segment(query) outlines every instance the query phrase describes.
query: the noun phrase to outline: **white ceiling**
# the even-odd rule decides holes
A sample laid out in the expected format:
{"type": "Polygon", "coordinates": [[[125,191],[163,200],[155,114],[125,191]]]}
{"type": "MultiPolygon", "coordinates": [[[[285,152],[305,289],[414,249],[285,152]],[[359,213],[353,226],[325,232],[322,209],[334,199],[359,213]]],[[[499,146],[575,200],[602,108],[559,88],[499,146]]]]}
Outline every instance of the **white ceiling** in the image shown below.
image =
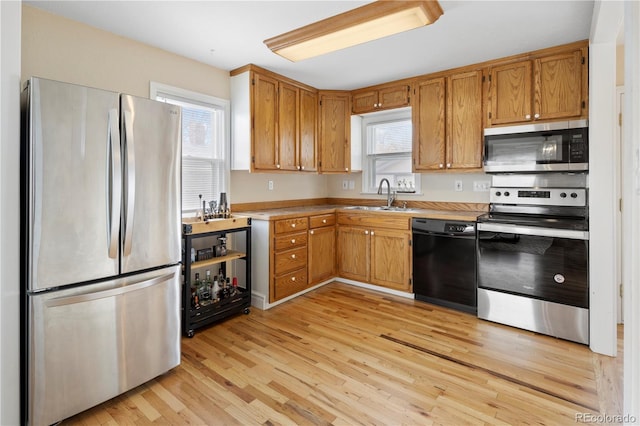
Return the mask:
{"type": "Polygon", "coordinates": [[[366,1],[140,1],[24,1],[29,5],[226,70],[230,70],[252,63],[320,89],[351,89],[480,62],[510,55],[589,38],[593,1],[580,0],[564,1],[440,1],[444,14],[432,25],[296,63],[290,62],[271,52],[263,43],[265,39],[370,2],[366,1]]]}

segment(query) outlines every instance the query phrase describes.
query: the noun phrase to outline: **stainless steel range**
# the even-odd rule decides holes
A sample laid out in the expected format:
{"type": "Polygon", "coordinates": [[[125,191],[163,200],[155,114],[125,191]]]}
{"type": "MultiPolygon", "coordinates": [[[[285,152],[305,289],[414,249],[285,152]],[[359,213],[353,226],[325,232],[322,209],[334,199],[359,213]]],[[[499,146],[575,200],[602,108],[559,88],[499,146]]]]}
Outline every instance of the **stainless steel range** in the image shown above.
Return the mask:
{"type": "Polygon", "coordinates": [[[585,344],[589,343],[588,229],[588,175],[584,173],[574,174],[547,173],[526,175],[493,175],[490,193],[490,212],[477,220],[477,255],[478,317],[489,320],[585,344]]]}

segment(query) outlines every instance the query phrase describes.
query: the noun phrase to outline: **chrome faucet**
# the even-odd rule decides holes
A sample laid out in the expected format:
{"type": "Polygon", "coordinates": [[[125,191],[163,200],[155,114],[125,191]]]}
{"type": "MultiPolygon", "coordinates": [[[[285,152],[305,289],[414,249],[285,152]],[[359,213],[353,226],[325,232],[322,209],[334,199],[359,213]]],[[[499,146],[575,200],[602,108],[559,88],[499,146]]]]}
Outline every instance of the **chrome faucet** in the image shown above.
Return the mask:
{"type": "Polygon", "coordinates": [[[395,192],[391,190],[391,187],[389,182],[387,178],[383,178],[380,182],[377,194],[381,195],[382,193],[382,189],[383,183],[385,183],[386,181],[387,187],[387,208],[390,208],[395,199],[395,192]]]}

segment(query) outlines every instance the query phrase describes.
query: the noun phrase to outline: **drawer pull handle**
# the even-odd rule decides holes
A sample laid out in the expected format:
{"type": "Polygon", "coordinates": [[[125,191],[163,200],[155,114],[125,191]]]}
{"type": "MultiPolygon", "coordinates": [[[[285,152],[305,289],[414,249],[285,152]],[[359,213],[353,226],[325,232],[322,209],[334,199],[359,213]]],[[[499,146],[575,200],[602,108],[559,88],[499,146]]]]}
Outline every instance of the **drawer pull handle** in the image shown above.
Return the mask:
{"type": "Polygon", "coordinates": [[[294,255],[293,253],[291,256],[292,259],[295,259],[296,257],[295,253],[294,255]]]}

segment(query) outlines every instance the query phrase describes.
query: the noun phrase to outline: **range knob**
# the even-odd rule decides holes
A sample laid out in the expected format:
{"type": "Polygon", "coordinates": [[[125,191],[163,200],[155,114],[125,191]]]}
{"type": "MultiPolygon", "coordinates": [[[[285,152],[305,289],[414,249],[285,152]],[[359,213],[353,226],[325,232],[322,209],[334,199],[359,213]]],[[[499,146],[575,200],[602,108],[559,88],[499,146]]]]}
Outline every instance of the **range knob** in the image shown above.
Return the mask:
{"type": "Polygon", "coordinates": [[[574,199],[578,197],[578,194],[574,192],[570,194],[571,198],[575,198],[574,199]]]}
{"type": "Polygon", "coordinates": [[[497,196],[501,196],[503,194],[499,191],[498,191],[494,194],[497,196]]]}
{"type": "Polygon", "coordinates": [[[562,198],[566,198],[567,196],[568,195],[564,192],[562,192],[561,194],[560,192],[560,197],[562,198]]]}
{"type": "Polygon", "coordinates": [[[510,194],[507,190],[506,192],[505,190],[504,195],[508,197],[510,194]]]}

